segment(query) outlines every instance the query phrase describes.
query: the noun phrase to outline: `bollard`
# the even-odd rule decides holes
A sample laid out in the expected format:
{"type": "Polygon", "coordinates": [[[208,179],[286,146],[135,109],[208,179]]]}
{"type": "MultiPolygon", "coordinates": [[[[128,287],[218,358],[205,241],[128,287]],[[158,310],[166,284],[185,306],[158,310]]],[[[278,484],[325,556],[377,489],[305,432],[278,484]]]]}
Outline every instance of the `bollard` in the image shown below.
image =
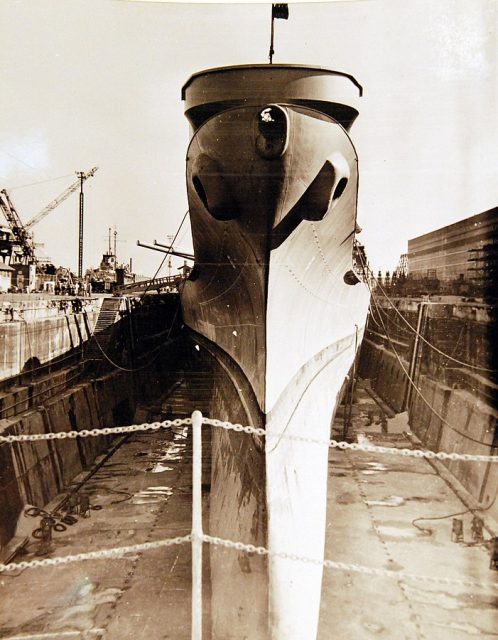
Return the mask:
{"type": "Polygon", "coordinates": [[[69,495],[68,499],[67,508],[67,513],[72,514],[76,514],[78,513],[79,503],[79,495],[78,493],[74,493],[69,495]]]}
{"type": "Polygon", "coordinates": [[[451,541],[455,542],[460,543],[464,541],[463,532],[463,520],[458,518],[453,518],[452,523],[451,541]]]}
{"type": "Polygon", "coordinates": [[[202,551],[203,543],[202,538],[203,534],[202,525],[202,424],[203,420],[202,413],[197,410],[192,413],[193,439],[193,454],[192,487],[193,498],[192,513],[192,636],[192,640],[202,640],[202,551]]]}
{"type": "Polygon", "coordinates": [[[380,422],[381,426],[381,431],[384,435],[388,433],[388,422],[386,414],[383,412],[381,412],[380,422]]]}
{"type": "Polygon", "coordinates": [[[483,523],[482,519],[477,516],[474,516],[472,521],[471,528],[471,533],[474,543],[481,543],[484,541],[483,530],[483,523]]]}
{"type": "Polygon", "coordinates": [[[81,494],[79,504],[79,514],[83,517],[85,518],[90,517],[90,498],[88,494],[81,494]]]}
{"type": "Polygon", "coordinates": [[[490,569],[494,570],[498,570],[498,537],[493,537],[490,541],[490,569]]]}
{"type": "Polygon", "coordinates": [[[40,540],[38,547],[35,554],[39,556],[46,555],[52,551],[52,529],[54,525],[54,521],[51,516],[41,518],[40,527],[34,531],[32,535],[37,539],[40,540]]]}

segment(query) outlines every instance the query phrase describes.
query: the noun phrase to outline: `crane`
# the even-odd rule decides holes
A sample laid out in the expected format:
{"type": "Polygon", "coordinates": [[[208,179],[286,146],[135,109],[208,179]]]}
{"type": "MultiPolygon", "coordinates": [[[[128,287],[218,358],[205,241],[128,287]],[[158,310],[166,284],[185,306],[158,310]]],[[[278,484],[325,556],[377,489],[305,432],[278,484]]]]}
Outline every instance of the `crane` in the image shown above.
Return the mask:
{"type": "Polygon", "coordinates": [[[73,192],[80,188],[81,182],[93,176],[98,169],[98,167],[94,167],[89,171],[83,174],[78,173],[78,179],[56,198],[47,205],[37,214],[24,224],[24,227],[27,231],[39,222],[49,213],[67,198],[73,192]]]}
{"type": "Polygon", "coordinates": [[[14,242],[19,245],[22,255],[23,260],[27,262],[36,262],[35,247],[32,236],[29,230],[61,203],[72,193],[77,190],[84,181],[93,176],[99,167],[93,167],[89,172],[77,172],[78,179],[74,182],[57,197],[52,201],[41,211],[30,219],[27,223],[23,223],[12,202],[6,189],[0,190],[0,208],[3,212],[12,233],[14,242]]]}
{"type": "Polygon", "coordinates": [[[22,254],[22,258],[27,262],[31,262],[36,260],[33,240],[23,224],[13,204],[10,199],[7,191],[4,189],[0,191],[0,208],[3,212],[7,222],[11,230],[14,241],[20,247],[22,254]]]}

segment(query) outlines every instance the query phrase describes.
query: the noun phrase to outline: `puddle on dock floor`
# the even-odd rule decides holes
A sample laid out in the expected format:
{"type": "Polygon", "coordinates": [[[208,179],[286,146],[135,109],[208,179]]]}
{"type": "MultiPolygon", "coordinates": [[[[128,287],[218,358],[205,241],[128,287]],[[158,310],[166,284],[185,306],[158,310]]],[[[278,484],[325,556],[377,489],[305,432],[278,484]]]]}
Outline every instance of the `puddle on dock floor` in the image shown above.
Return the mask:
{"type": "Polygon", "coordinates": [[[173,438],[174,440],[185,439],[188,437],[188,433],[189,427],[187,426],[183,426],[185,427],[172,427],[173,435],[174,433],[173,438]]]}
{"type": "Polygon", "coordinates": [[[381,500],[365,500],[364,502],[369,506],[381,506],[396,507],[405,504],[405,500],[401,497],[397,496],[388,496],[381,500]]]}
{"type": "Polygon", "coordinates": [[[388,471],[388,468],[384,464],[376,462],[361,462],[354,465],[356,470],[360,471],[361,474],[366,475],[375,475],[379,473],[388,471]]]}
{"type": "Polygon", "coordinates": [[[179,442],[179,440],[185,440],[186,436],[183,431],[179,433],[174,434],[173,441],[167,442],[165,447],[163,443],[157,443],[160,445],[148,450],[141,450],[137,451],[132,455],[136,459],[142,459],[148,466],[144,471],[155,473],[161,473],[167,471],[172,471],[174,467],[168,466],[167,462],[171,463],[181,461],[185,452],[186,446],[185,442],[179,442]]]}
{"type": "Polygon", "coordinates": [[[173,467],[168,466],[161,464],[163,463],[157,462],[159,463],[155,463],[153,467],[149,469],[148,470],[152,473],[159,473],[167,471],[172,471],[173,467]]]}
{"type": "Polygon", "coordinates": [[[166,500],[173,492],[173,488],[168,486],[154,486],[143,489],[133,496],[131,502],[134,504],[150,504],[156,502],[160,502],[166,500]]]}
{"type": "Polygon", "coordinates": [[[382,535],[391,538],[401,538],[405,539],[414,538],[418,538],[420,534],[416,530],[405,525],[402,525],[398,527],[382,525],[377,524],[376,527],[377,531],[382,535]]]}

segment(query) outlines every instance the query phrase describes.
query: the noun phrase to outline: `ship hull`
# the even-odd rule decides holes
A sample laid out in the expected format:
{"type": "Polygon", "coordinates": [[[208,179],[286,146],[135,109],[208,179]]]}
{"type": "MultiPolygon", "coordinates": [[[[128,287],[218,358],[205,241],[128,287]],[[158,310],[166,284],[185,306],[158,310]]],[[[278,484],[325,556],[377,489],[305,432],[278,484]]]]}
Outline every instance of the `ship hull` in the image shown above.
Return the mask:
{"type": "MultiPolygon", "coordinates": [[[[183,318],[214,381],[210,417],[265,428],[266,438],[214,428],[212,436],[212,460],[209,534],[269,548],[269,556],[251,556],[242,551],[211,548],[213,637],[221,640],[249,638],[285,640],[316,637],[321,588],[322,566],[280,558],[279,552],[323,560],[326,513],[328,445],[296,441],[295,437],[327,441],[340,392],[362,338],[369,298],[367,286],[355,275],[354,259],[356,223],[357,154],[339,116],[333,117],[316,99],[312,106],[292,96],[305,74],[302,69],[281,74],[267,67],[254,75],[258,91],[276,102],[265,102],[260,94],[240,101],[234,100],[209,104],[210,116],[202,118],[190,99],[189,110],[194,127],[187,157],[187,184],[195,258],[194,270],[182,291],[183,318]]],[[[308,96],[320,88],[310,86],[316,75],[311,71],[304,86],[308,96]]],[[[241,83],[246,83],[253,71],[243,70],[241,83]]],[[[206,96],[207,86],[203,85],[199,95],[206,96]]],[[[208,81],[217,88],[217,77],[208,81]]]]}
{"type": "MultiPolygon", "coordinates": [[[[266,438],[213,427],[204,447],[205,466],[209,468],[209,475],[203,474],[203,484],[210,486],[209,517],[203,524],[210,535],[269,548],[270,552],[280,552],[321,560],[324,556],[326,521],[328,445],[293,441],[292,436],[325,442],[329,439],[333,415],[340,400],[345,378],[363,333],[359,331],[330,346],[308,362],[290,383],[284,395],[269,416],[262,413],[242,371],[222,350],[195,332],[190,332],[190,352],[195,353],[196,369],[200,367],[210,381],[211,393],[209,416],[230,422],[264,428],[275,436],[266,438]],[[284,423],[286,437],[279,438],[284,423]]],[[[319,613],[322,578],[322,566],[249,553],[242,550],[211,546],[208,551],[210,559],[212,637],[218,640],[285,640],[316,637],[319,613]]]]}

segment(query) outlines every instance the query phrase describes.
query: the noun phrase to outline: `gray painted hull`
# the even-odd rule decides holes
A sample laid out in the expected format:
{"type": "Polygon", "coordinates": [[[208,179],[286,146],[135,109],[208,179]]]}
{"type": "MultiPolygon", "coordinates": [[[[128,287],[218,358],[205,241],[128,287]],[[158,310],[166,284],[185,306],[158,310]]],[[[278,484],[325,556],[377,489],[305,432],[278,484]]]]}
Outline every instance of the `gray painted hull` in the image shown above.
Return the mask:
{"type": "MultiPolygon", "coordinates": [[[[196,265],[182,292],[183,316],[215,378],[210,417],[265,428],[266,439],[215,429],[213,433],[210,520],[210,534],[267,547],[271,550],[322,559],[324,547],[328,446],[295,441],[289,435],[328,441],[332,417],[345,379],[361,341],[369,300],[368,288],[363,283],[351,284],[356,223],[357,157],[345,128],[321,104],[316,94],[313,105],[292,95],[305,70],[276,75],[271,67],[258,67],[253,77],[259,90],[241,102],[232,95],[228,108],[212,97],[209,116],[203,119],[198,109],[210,85],[216,94],[227,75],[212,73],[189,82],[185,91],[193,130],[187,158],[187,184],[196,265]]],[[[314,638],[317,630],[322,567],[272,557],[250,556],[243,551],[211,549],[213,636],[218,639],[241,638],[314,638]]],[[[323,76],[309,71],[306,97],[319,92],[323,76]]],[[[242,91],[231,73],[231,87],[242,91]]],[[[238,73],[247,79],[247,67],[238,73]]]]}

